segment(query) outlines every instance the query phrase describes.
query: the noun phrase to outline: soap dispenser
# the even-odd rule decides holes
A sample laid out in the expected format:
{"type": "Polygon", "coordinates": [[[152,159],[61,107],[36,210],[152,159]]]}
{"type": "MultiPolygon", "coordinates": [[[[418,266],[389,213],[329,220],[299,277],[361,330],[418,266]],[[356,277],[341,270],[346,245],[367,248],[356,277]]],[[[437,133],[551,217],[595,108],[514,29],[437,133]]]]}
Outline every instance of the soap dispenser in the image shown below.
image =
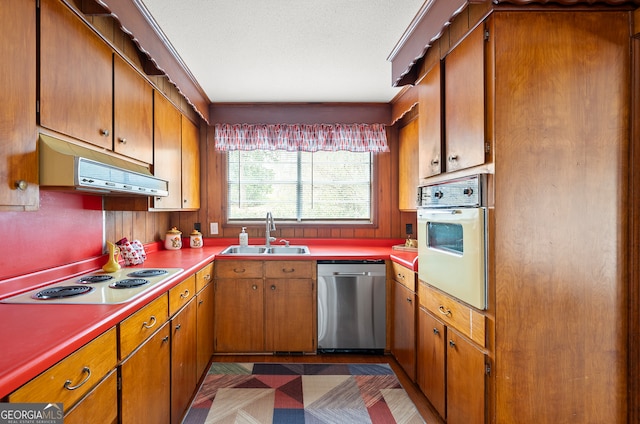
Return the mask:
{"type": "Polygon", "coordinates": [[[246,227],[242,227],[242,230],[240,234],[239,235],[239,245],[242,247],[247,247],[248,245],[248,233],[246,233],[246,227]]]}

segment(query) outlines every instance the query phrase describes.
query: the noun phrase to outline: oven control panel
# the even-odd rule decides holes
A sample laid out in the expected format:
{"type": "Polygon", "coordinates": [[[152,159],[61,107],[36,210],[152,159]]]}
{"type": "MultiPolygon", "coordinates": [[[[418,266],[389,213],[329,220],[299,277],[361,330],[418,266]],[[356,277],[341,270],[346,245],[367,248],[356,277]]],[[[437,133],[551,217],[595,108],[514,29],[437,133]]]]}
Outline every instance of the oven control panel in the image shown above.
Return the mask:
{"type": "Polygon", "coordinates": [[[468,177],[422,186],[418,188],[418,206],[424,208],[468,207],[481,207],[486,206],[486,174],[479,174],[468,177]]]}

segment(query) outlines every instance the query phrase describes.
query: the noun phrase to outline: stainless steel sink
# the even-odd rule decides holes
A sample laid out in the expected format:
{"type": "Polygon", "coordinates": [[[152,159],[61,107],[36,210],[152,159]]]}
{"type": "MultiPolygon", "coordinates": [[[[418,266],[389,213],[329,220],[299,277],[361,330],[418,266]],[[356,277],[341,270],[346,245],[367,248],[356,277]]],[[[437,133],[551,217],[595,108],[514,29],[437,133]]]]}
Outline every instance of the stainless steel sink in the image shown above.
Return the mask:
{"type": "Polygon", "coordinates": [[[271,246],[266,253],[271,254],[281,254],[290,255],[309,254],[309,250],[307,246],[297,246],[271,246]]]}
{"type": "Polygon", "coordinates": [[[309,254],[309,248],[306,246],[291,245],[293,246],[272,246],[268,247],[263,245],[255,245],[245,246],[233,245],[224,249],[219,255],[294,255],[309,254]]]}
{"type": "Polygon", "coordinates": [[[243,255],[264,254],[268,249],[264,246],[246,246],[232,245],[223,250],[220,254],[236,254],[243,255]]]}

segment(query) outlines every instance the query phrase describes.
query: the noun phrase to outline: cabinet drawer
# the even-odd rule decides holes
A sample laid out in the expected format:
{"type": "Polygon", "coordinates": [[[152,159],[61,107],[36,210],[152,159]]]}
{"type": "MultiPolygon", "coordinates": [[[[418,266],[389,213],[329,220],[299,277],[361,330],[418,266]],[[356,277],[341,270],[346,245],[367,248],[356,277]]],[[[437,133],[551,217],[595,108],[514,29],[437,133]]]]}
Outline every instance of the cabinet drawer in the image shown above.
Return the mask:
{"type": "Polygon", "coordinates": [[[397,263],[392,262],[393,276],[394,280],[400,283],[412,291],[416,292],[416,281],[415,272],[397,263]]]}
{"type": "Polygon", "coordinates": [[[63,403],[65,408],[70,408],[104,377],[109,371],[115,368],[117,362],[116,347],[116,332],[114,327],[87,344],[15,391],[9,397],[9,403],[26,402],[63,403]]]}
{"type": "Polygon", "coordinates": [[[119,324],[120,333],[119,337],[120,343],[120,360],[124,359],[144,341],[166,322],[168,315],[168,298],[166,293],[127,318],[119,324]]]}
{"type": "Polygon", "coordinates": [[[313,278],[314,261],[265,261],[265,274],[266,278],[313,278]]]}
{"type": "Polygon", "coordinates": [[[195,294],[195,273],[173,288],[169,290],[169,316],[172,316],[184,306],[195,294]]]}
{"type": "Polygon", "coordinates": [[[431,288],[425,283],[421,281],[418,288],[419,303],[435,316],[439,317],[445,323],[471,339],[479,345],[485,348],[485,316],[466,306],[431,288]]]}
{"type": "Polygon", "coordinates": [[[204,287],[212,281],[213,277],[213,263],[210,263],[204,267],[196,273],[196,279],[195,288],[196,292],[200,292],[204,287]]]}
{"type": "Polygon", "coordinates": [[[223,261],[216,262],[214,271],[217,278],[262,278],[263,273],[262,270],[263,261],[223,261]]]}
{"type": "Polygon", "coordinates": [[[73,408],[64,418],[64,424],[82,424],[95,422],[96,417],[100,417],[101,422],[108,424],[113,424],[117,423],[118,400],[117,399],[117,373],[114,369],[105,379],[73,408]]]}

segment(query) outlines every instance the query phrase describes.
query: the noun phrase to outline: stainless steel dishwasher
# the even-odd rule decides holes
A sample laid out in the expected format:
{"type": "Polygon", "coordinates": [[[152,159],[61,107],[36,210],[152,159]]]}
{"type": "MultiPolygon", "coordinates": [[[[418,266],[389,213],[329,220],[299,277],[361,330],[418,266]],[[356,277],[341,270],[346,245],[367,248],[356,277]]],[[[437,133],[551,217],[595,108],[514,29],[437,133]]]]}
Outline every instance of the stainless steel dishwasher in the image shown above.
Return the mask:
{"type": "Polygon", "coordinates": [[[318,351],[328,353],[348,352],[361,353],[383,353],[386,342],[386,266],[384,260],[319,260],[317,269],[318,287],[318,351]]]}

